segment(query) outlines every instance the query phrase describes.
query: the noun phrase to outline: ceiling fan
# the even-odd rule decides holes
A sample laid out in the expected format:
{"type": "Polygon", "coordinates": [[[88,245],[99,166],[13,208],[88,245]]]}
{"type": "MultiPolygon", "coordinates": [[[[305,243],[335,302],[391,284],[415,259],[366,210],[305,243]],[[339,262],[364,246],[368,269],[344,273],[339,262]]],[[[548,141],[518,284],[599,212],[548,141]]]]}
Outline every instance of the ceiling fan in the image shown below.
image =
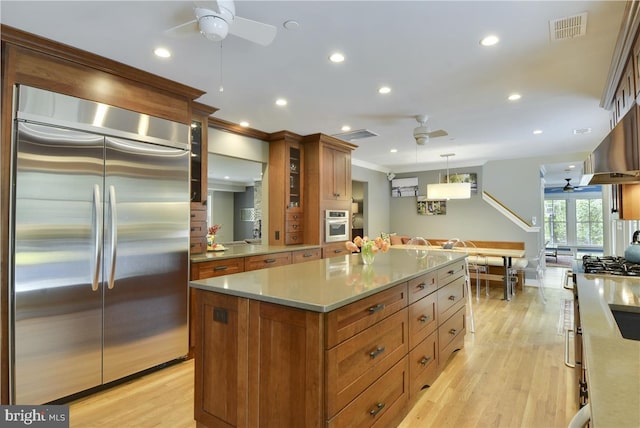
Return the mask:
{"type": "Polygon", "coordinates": [[[429,138],[435,138],[444,136],[448,135],[447,131],[440,129],[441,130],[432,131],[426,125],[429,117],[426,115],[418,115],[414,117],[420,125],[413,130],[413,135],[418,145],[423,145],[429,142],[429,138]]]}
{"type": "Polygon", "coordinates": [[[571,178],[565,178],[566,182],[567,182],[565,186],[563,188],[563,192],[572,192],[575,190],[580,190],[580,187],[578,186],[573,186],[571,183],[571,178]]]}
{"type": "Polygon", "coordinates": [[[166,34],[173,36],[190,35],[200,33],[208,39],[216,42],[224,39],[230,34],[264,46],[268,45],[274,40],[277,30],[275,26],[240,17],[235,15],[235,6],[233,0],[215,0],[206,3],[208,7],[194,7],[195,19],[171,28],[165,31],[166,34]]]}

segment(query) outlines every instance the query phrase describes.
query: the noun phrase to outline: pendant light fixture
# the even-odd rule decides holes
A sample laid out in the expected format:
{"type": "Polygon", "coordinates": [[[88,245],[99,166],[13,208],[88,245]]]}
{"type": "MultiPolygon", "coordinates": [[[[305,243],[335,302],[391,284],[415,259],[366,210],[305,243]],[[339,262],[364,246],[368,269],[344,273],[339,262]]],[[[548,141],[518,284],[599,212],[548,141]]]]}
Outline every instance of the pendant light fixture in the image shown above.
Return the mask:
{"type": "Polygon", "coordinates": [[[452,153],[447,154],[441,154],[440,157],[446,157],[447,161],[447,183],[427,184],[427,198],[431,200],[467,199],[470,199],[470,183],[449,183],[449,166],[448,162],[450,156],[456,156],[452,153]]]}

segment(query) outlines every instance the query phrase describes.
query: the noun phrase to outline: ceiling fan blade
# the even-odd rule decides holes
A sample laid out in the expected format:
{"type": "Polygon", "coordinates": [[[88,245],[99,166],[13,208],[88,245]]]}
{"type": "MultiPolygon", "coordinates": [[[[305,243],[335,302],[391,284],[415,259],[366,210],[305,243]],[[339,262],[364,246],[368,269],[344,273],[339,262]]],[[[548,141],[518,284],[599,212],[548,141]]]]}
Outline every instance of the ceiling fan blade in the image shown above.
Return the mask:
{"type": "Polygon", "coordinates": [[[449,135],[448,134],[445,130],[440,129],[440,130],[433,131],[428,133],[428,136],[431,138],[435,138],[445,136],[449,135]]]}
{"type": "Polygon", "coordinates": [[[255,43],[266,46],[272,43],[276,35],[277,31],[275,26],[236,16],[234,19],[233,23],[230,27],[229,32],[234,35],[255,43]]]}
{"type": "Polygon", "coordinates": [[[171,37],[184,37],[191,36],[199,32],[198,21],[194,19],[194,20],[186,22],[177,26],[171,28],[164,31],[165,34],[171,37]]]}

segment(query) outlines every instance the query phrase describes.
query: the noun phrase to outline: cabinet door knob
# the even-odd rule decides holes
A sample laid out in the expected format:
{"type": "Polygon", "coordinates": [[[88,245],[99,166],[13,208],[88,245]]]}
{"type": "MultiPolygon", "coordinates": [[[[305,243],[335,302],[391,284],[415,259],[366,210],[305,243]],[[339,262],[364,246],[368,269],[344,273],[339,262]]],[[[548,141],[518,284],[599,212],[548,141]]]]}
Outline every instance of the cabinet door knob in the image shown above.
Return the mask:
{"type": "Polygon", "coordinates": [[[421,365],[425,366],[431,359],[431,357],[425,356],[419,361],[421,365]]]}
{"type": "Polygon", "coordinates": [[[457,329],[451,329],[449,332],[449,334],[454,335],[458,334],[457,333],[457,329]]]}
{"type": "Polygon", "coordinates": [[[418,283],[417,288],[418,288],[422,290],[424,290],[426,286],[427,285],[423,282],[419,284],[418,283]]]}
{"type": "Polygon", "coordinates": [[[452,301],[455,301],[456,297],[452,295],[447,298],[452,301]]]}
{"type": "Polygon", "coordinates": [[[430,316],[426,315],[422,315],[419,319],[419,321],[424,323],[425,322],[429,320],[430,318],[430,316]]]}

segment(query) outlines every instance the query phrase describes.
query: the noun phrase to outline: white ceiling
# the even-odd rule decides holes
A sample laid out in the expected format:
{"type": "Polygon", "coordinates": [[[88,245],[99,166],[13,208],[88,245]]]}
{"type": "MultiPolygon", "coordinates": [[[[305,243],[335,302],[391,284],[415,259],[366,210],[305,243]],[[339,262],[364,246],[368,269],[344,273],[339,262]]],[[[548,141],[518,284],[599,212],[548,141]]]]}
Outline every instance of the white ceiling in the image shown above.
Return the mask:
{"type": "MultiPolygon", "coordinates": [[[[583,154],[594,149],[608,131],[609,112],[599,107],[625,5],[623,1],[439,1],[236,1],[237,15],[277,26],[275,42],[264,47],[230,35],[219,45],[197,34],[187,38],[171,38],[163,31],[193,18],[191,1],[68,1],[1,1],[0,22],[103,56],[208,92],[199,101],[220,109],[214,116],[236,123],[246,119],[252,128],[270,133],[284,129],[303,135],[314,133],[337,134],[343,124],[375,132],[378,136],[353,142],[360,146],[352,155],[356,161],[394,172],[441,169],[446,165],[440,154],[455,153],[449,167],[474,166],[493,160],[549,155],[577,154],[575,161],[580,168],[583,154]],[[565,41],[549,41],[549,21],[588,11],[587,35],[565,41]],[[432,140],[425,146],[417,146],[411,132],[418,125],[413,116],[427,113],[432,130],[445,129],[450,135],[432,140]],[[479,46],[479,40],[490,33],[500,36],[500,44],[489,48],[479,46]],[[168,47],[174,54],[169,60],[156,58],[152,53],[156,46],[168,47]],[[339,50],[347,57],[342,64],[329,63],[327,56],[339,50]],[[282,24],[289,19],[300,23],[296,31],[286,30],[282,24]],[[522,94],[522,100],[509,103],[507,96],[514,91],[522,94]],[[277,97],[285,97],[289,103],[284,108],[273,105],[277,97]],[[381,95],[376,92],[380,85],[391,86],[391,94],[381,95]],[[574,135],[573,129],[592,128],[590,134],[574,135]],[[542,135],[532,135],[533,129],[543,129],[542,135]],[[222,81],[224,92],[217,91],[222,81]]],[[[564,162],[555,181],[564,185],[564,162]]]]}

